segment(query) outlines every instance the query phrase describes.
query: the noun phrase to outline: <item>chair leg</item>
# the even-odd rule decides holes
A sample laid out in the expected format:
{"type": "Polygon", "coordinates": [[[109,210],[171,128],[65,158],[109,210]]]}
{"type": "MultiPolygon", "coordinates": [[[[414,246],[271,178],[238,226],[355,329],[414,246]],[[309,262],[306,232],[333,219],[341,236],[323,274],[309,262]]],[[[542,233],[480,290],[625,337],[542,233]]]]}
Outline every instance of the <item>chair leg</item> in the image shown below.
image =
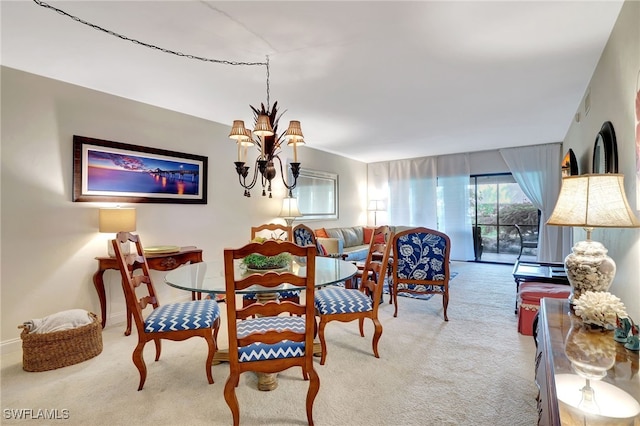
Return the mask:
{"type": "Polygon", "coordinates": [[[233,422],[234,426],[239,426],[239,407],[238,402],[235,391],[239,379],[238,374],[231,374],[231,372],[225,384],[224,391],[224,398],[232,413],[233,422]]]}
{"type": "Polygon", "coordinates": [[[392,295],[394,307],[394,317],[397,317],[398,308],[397,295],[397,287],[395,283],[394,282],[393,288],[392,295]]]}
{"type": "Polygon", "coordinates": [[[364,332],[364,319],[365,318],[361,317],[357,320],[359,320],[359,329],[361,337],[365,337],[364,332]]]}
{"type": "Polygon", "coordinates": [[[133,362],[139,371],[140,376],[140,380],[139,384],[138,391],[142,390],[143,387],[146,380],[147,372],[146,364],[145,364],[143,356],[143,350],[146,343],[145,341],[139,341],[132,355],[133,362]]]}
{"type": "Polygon", "coordinates": [[[306,400],[306,406],[308,425],[312,426],[314,425],[313,418],[313,404],[320,387],[320,381],[319,377],[312,364],[308,370],[310,377],[309,387],[306,400]]]}
{"type": "Polygon", "coordinates": [[[327,353],[327,348],[324,334],[324,330],[326,325],[325,317],[321,316],[318,331],[318,335],[321,345],[321,359],[320,364],[323,365],[325,364],[327,353]]]}
{"type": "Polygon", "coordinates": [[[372,342],[372,346],[374,355],[377,358],[379,358],[378,347],[378,343],[381,337],[383,330],[383,328],[380,322],[377,318],[373,318],[372,320],[374,324],[374,334],[372,342]]]}
{"type": "Polygon", "coordinates": [[[209,384],[213,384],[214,380],[212,374],[212,366],[213,360],[216,350],[216,345],[212,333],[208,333],[203,336],[208,346],[208,353],[205,366],[207,378],[209,384]]]}
{"type": "Polygon", "coordinates": [[[444,292],[446,293],[443,293],[443,301],[444,319],[446,321],[448,321],[447,310],[449,299],[449,297],[448,292],[444,292]]]}
{"type": "Polygon", "coordinates": [[[155,346],[156,350],[156,354],[155,361],[158,361],[160,357],[161,353],[161,339],[159,338],[155,338],[154,341],[155,346]]]}

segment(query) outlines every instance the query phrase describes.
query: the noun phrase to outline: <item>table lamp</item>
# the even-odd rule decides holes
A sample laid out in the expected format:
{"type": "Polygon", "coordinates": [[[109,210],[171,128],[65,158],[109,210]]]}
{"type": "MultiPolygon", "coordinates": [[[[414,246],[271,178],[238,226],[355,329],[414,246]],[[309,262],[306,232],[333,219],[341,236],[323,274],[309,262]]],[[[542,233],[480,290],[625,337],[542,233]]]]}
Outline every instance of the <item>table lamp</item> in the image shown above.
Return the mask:
{"type": "MultiPolygon", "coordinates": [[[[99,211],[99,232],[104,233],[110,233],[115,234],[119,232],[131,232],[136,230],[136,208],[101,208],[99,211]]],[[[107,241],[108,251],[108,255],[111,257],[115,257],[115,253],[112,245],[110,239],[107,241]]],[[[129,253],[129,244],[127,243],[122,245],[123,253],[129,253]]]]}
{"type": "Polygon", "coordinates": [[[571,253],[566,257],[564,263],[568,279],[572,289],[571,301],[577,300],[584,291],[607,291],[612,283],[616,270],[615,262],[606,254],[607,250],[602,243],[591,240],[591,232],[595,227],[623,228],[640,227],[640,222],[632,213],[624,192],[623,175],[619,174],[588,174],[563,177],[561,190],[553,212],[546,225],[565,226],[581,226],[587,231],[586,240],[575,243],[571,253]]]}
{"type": "Polygon", "coordinates": [[[282,207],[279,217],[283,217],[288,227],[291,227],[293,222],[297,217],[301,217],[303,216],[299,210],[297,200],[296,198],[288,197],[284,197],[282,207]]]}
{"type": "Polygon", "coordinates": [[[378,227],[377,226],[377,212],[380,211],[385,211],[386,208],[383,200],[370,200],[369,202],[368,211],[373,211],[374,213],[374,226],[378,227]]]}

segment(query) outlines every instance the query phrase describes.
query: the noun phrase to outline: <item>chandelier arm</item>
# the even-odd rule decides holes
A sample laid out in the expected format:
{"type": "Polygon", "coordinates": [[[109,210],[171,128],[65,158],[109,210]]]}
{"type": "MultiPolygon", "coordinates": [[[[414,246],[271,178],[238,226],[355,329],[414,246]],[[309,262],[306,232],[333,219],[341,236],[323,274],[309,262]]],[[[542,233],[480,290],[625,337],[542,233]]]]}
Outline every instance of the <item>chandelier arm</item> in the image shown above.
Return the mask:
{"type": "Polygon", "coordinates": [[[246,180],[248,173],[249,166],[244,166],[245,163],[240,163],[236,162],[236,170],[238,174],[239,183],[244,189],[249,190],[253,189],[253,188],[257,182],[258,170],[258,162],[255,163],[253,177],[250,184],[246,185],[246,180]]]}
{"type": "Polygon", "coordinates": [[[236,66],[267,66],[267,76],[269,75],[268,70],[268,57],[266,62],[243,62],[208,58],[180,52],[161,47],[135,39],[129,37],[104,28],[84,20],[76,16],[70,14],[60,9],[50,5],[40,0],[32,0],[38,5],[54,11],[75,21],[123,40],[145,47],[165,53],[190,59],[221,64],[236,66]]]}
{"type": "MultiPolygon", "coordinates": [[[[291,190],[295,188],[296,187],[298,174],[294,172],[294,168],[292,165],[292,172],[294,179],[293,183],[290,185],[288,184],[283,170],[283,166],[282,161],[278,155],[273,158],[277,158],[279,165],[280,172],[284,186],[288,189],[290,194],[291,194],[291,190]]],[[[299,168],[299,162],[298,164],[297,162],[298,166],[299,168]]]]}

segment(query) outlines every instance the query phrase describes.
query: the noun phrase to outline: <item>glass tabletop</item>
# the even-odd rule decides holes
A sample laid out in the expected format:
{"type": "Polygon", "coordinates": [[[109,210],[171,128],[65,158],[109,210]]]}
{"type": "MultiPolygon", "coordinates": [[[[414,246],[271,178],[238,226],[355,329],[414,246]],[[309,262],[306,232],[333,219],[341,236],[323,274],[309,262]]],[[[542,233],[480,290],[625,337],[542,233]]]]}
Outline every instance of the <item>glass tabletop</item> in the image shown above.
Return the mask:
{"type": "MultiPolygon", "coordinates": [[[[185,265],[169,272],[165,276],[165,282],[173,287],[188,291],[218,294],[225,293],[224,262],[220,260],[185,265]]],[[[325,257],[316,257],[315,280],[316,288],[344,281],[353,277],[357,271],[357,267],[351,263],[343,260],[325,257]]],[[[264,293],[278,291],[296,290],[300,288],[287,283],[275,288],[265,288],[257,284],[237,293],[264,293]]],[[[235,261],[234,273],[237,278],[255,274],[258,281],[262,272],[248,271],[239,261],[235,261]]],[[[306,276],[306,266],[293,260],[288,272],[292,272],[299,276],[306,276]]]]}

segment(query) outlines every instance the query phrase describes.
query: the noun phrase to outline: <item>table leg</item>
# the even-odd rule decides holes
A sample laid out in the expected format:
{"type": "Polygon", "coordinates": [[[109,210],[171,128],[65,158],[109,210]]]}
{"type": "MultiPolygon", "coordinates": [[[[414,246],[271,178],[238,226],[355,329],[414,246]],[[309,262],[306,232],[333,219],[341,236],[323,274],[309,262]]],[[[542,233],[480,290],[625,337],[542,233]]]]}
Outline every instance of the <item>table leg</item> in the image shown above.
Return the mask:
{"type": "Polygon", "coordinates": [[[98,270],[93,276],[93,282],[99,297],[100,304],[101,310],[101,320],[102,328],[104,328],[106,324],[106,297],[103,276],[104,270],[98,270]]]}
{"type": "MultiPolygon", "coordinates": [[[[259,390],[264,391],[270,391],[276,389],[278,385],[277,373],[265,373],[257,372],[258,382],[257,386],[259,390]]],[[[278,299],[278,295],[275,293],[257,293],[256,298],[259,303],[265,303],[269,301],[278,299]]]]}

